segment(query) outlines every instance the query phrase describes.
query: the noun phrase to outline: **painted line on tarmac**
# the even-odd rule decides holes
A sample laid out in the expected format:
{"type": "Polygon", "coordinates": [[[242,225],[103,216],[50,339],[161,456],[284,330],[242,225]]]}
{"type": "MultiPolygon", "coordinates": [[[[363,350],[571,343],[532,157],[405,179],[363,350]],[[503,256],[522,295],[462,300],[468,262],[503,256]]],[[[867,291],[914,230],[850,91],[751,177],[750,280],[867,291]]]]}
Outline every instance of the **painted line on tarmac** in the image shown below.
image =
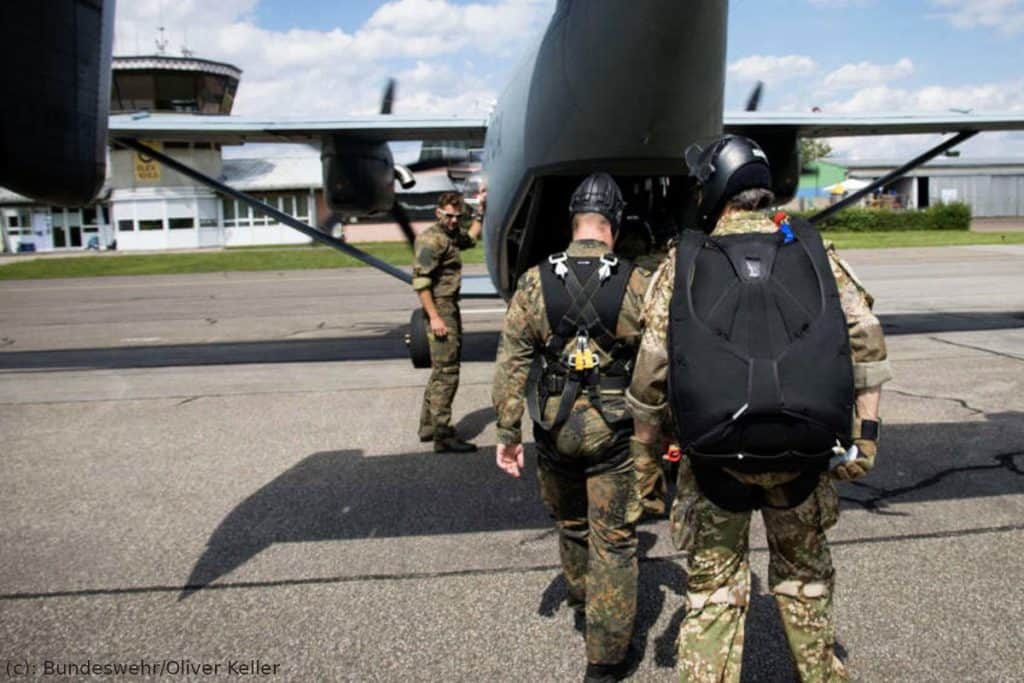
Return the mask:
{"type": "Polygon", "coordinates": [[[505,313],[507,309],[503,307],[499,308],[489,308],[471,309],[465,308],[461,311],[463,315],[472,314],[484,314],[505,313]]]}
{"type": "MultiPolygon", "coordinates": [[[[369,574],[270,581],[233,582],[210,585],[187,584],[183,586],[160,585],[123,588],[106,588],[43,592],[17,592],[0,594],[0,602],[62,598],[93,597],[106,597],[122,595],[140,595],[158,593],[179,593],[183,599],[191,594],[202,591],[268,588],[365,582],[441,579],[464,577],[542,572],[560,570],[562,565],[554,564],[515,567],[504,567],[431,572],[413,572],[397,574],[369,574]]],[[[830,542],[830,546],[840,546],[954,538],[1024,531],[1024,523],[980,528],[839,540],[830,542]]],[[[639,558],[640,563],[675,562],[685,557],[684,552],[664,556],[639,558]]],[[[768,553],[768,547],[751,549],[755,553],[768,553]]]]}

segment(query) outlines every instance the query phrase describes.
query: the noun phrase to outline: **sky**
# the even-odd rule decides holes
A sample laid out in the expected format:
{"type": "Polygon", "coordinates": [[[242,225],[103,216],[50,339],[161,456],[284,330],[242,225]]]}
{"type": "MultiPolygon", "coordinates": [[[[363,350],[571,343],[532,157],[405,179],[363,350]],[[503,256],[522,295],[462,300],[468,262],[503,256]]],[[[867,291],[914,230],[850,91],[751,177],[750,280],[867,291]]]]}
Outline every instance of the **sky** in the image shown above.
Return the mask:
{"type": "MultiPolygon", "coordinates": [[[[199,57],[229,62],[244,71],[233,113],[246,116],[335,118],[376,112],[388,77],[399,79],[394,113],[486,115],[516,65],[550,18],[556,0],[119,0],[115,20],[115,55],[154,54],[158,28],[163,25],[167,54],[180,54],[183,46],[199,57]]],[[[732,0],[729,10],[726,109],[739,110],[758,79],[765,82],[761,111],[806,112],[817,106],[826,113],[941,112],[953,109],[1024,114],[1024,0],[732,0]]],[[[834,156],[844,158],[908,157],[937,143],[937,136],[905,136],[898,138],[833,139],[834,156]]],[[[1024,156],[1024,134],[983,134],[960,147],[964,157],[1024,156]]]]}

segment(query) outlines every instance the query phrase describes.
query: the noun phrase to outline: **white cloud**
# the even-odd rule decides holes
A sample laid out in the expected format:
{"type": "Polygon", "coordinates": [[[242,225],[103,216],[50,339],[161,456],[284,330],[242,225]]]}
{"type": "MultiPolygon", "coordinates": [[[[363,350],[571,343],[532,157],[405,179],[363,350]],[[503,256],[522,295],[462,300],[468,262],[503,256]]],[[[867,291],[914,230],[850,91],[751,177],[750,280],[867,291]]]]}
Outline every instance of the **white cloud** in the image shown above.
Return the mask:
{"type": "Polygon", "coordinates": [[[174,4],[158,0],[135,0],[119,4],[115,20],[115,55],[153,54],[157,26],[166,26],[167,54],[177,54],[185,43],[199,57],[231,63],[244,70],[233,114],[254,116],[293,117],[326,117],[377,112],[383,86],[390,75],[400,77],[395,114],[485,113],[500,84],[466,60],[474,54],[500,58],[523,49],[528,39],[543,27],[554,6],[554,0],[498,0],[492,4],[456,4],[450,0],[395,0],[381,5],[363,25],[350,33],[341,29],[272,31],[257,25],[252,14],[258,0],[179,0],[174,4]],[[454,59],[470,65],[456,76],[447,65],[454,59]]]}
{"type": "Polygon", "coordinates": [[[1024,31],[1024,0],[931,0],[931,4],[940,10],[933,15],[944,19],[956,28],[963,29],[983,28],[994,29],[1004,34],[1013,35],[1024,31]]]}
{"type": "MultiPolygon", "coordinates": [[[[825,113],[843,114],[852,113],[913,112],[950,113],[950,109],[969,110],[975,112],[1024,113],[1024,80],[966,86],[950,87],[932,85],[916,89],[903,89],[880,85],[861,89],[847,98],[828,102],[823,108],[825,113]]],[[[834,150],[833,156],[852,158],[867,158],[908,159],[946,139],[949,135],[928,135],[924,136],[893,136],[834,138],[829,141],[834,150]]],[[[961,145],[962,154],[977,157],[988,157],[1024,154],[1024,136],[1019,134],[983,133],[961,145]]]]}
{"type": "Polygon", "coordinates": [[[807,76],[817,71],[817,66],[812,58],[800,55],[772,56],[754,55],[734,62],[728,65],[728,75],[743,81],[755,81],[760,80],[770,84],[807,76]]]}
{"type": "Polygon", "coordinates": [[[1024,112],[1024,81],[1008,82],[949,87],[943,86],[929,86],[913,90],[894,88],[883,85],[861,89],[845,100],[835,100],[825,105],[824,110],[829,113],[893,112],[902,111],[927,112],[946,112],[952,109],[966,109],[979,112],[994,111],[1005,113],[1024,112]]]}
{"type": "Polygon", "coordinates": [[[882,65],[865,62],[844,65],[825,76],[824,85],[829,88],[850,88],[861,87],[879,84],[909,76],[914,72],[914,66],[911,60],[907,58],[902,58],[896,64],[882,65]]]}

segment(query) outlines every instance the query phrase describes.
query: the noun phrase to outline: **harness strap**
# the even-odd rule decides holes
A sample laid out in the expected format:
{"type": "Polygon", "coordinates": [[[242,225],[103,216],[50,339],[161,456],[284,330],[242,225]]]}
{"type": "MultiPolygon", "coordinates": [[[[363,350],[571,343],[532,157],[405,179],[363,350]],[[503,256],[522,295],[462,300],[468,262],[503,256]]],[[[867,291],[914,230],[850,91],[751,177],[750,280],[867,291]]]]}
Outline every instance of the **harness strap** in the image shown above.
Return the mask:
{"type": "Polygon", "coordinates": [[[570,259],[564,252],[548,257],[548,264],[541,263],[542,290],[551,334],[546,343],[540,344],[528,381],[527,407],[534,422],[545,431],[553,430],[567,419],[580,393],[585,391],[590,402],[608,422],[613,421],[603,407],[601,390],[625,388],[632,370],[630,349],[624,340],[617,340],[614,334],[632,267],[630,262],[611,256],[570,259]],[[563,357],[567,341],[583,333],[596,342],[611,361],[602,372],[599,366],[580,371],[566,367],[563,357]],[[543,413],[547,398],[560,393],[558,409],[553,419],[545,420],[543,413]],[[579,264],[590,260],[591,268],[586,269],[579,264]],[[610,381],[614,377],[623,378],[616,382],[610,381]]]}

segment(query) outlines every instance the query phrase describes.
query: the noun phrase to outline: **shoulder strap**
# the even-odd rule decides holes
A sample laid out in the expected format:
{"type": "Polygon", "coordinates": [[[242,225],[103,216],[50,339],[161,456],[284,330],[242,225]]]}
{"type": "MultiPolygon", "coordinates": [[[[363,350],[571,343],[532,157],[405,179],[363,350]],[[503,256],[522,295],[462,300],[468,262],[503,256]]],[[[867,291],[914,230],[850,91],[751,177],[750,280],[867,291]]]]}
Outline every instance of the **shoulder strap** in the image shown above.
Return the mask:
{"type": "Polygon", "coordinates": [[[548,264],[541,264],[540,270],[545,309],[552,335],[548,348],[559,354],[566,341],[582,328],[607,351],[614,345],[618,318],[633,265],[631,261],[610,255],[585,259],[570,258],[563,253],[548,257],[548,264]],[[598,267],[579,268],[578,261],[598,261],[598,267]],[[602,269],[607,269],[607,276],[602,278],[602,269]]]}

